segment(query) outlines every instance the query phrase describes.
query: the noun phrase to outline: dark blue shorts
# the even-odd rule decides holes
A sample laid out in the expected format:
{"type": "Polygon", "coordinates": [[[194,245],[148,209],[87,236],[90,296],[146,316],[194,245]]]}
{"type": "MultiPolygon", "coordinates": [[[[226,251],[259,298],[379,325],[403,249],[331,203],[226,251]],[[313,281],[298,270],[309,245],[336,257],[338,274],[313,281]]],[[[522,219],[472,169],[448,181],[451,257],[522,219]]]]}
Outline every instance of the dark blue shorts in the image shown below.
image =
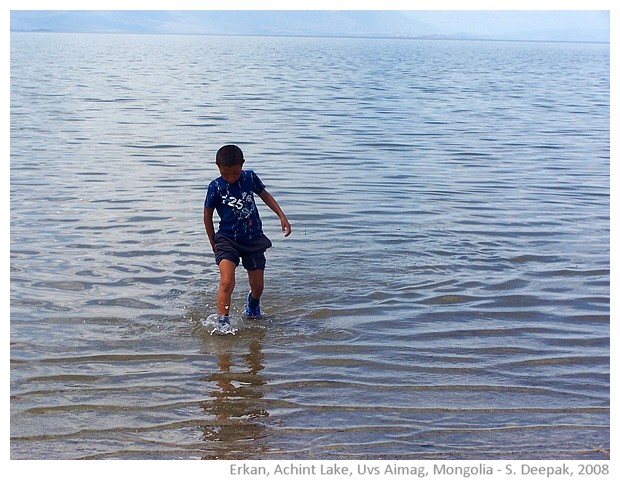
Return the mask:
{"type": "Polygon", "coordinates": [[[247,242],[238,242],[218,233],[214,235],[215,251],[215,260],[218,265],[224,259],[232,261],[237,267],[241,259],[243,267],[247,270],[264,270],[266,263],[264,252],[272,246],[272,242],[264,235],[258,236],[247,242]]]}

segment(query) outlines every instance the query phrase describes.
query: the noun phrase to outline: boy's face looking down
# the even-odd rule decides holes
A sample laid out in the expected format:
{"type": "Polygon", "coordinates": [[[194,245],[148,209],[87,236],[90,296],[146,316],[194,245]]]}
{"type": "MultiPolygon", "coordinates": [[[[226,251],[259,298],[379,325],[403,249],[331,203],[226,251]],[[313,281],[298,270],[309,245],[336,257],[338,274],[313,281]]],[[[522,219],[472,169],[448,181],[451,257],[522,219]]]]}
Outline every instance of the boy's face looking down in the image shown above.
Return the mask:
{"type": "Polygon", "coordinates": [[[235,164],[230,166],[224,166],[218,165],[218,168],[222,177],[227,183],[232,184],[236,182],[240,178],[242,170],[243,164],[235,164]]]}
{"type": "Polygon", "coordinates": [[[219,149],[216,155],[216,163],[222,177],[227,183],[232,184],[236,182],[240,178],[244,161],[243,152],[237,145],[225,145],[219,149]]]}

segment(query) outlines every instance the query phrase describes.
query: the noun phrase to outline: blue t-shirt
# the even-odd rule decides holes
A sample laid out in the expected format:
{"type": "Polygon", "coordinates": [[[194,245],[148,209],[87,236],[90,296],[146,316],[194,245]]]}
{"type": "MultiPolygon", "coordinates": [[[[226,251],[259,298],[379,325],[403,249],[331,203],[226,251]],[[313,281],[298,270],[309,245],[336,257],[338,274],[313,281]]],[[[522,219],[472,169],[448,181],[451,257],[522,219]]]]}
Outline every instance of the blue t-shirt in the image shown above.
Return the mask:
{"type": "Polygon", "coordinates": [[[205,208],[215,208],[220,218],[218,233],[235,240],[248,241],[262,234],[262,224],[254,198],[253,193],[260,194],[265,188],[264,184],[252,170],[242,170],[240,178],[233,184],[228,183],[220,176],[209,184],[204,204],[205,208]]]}

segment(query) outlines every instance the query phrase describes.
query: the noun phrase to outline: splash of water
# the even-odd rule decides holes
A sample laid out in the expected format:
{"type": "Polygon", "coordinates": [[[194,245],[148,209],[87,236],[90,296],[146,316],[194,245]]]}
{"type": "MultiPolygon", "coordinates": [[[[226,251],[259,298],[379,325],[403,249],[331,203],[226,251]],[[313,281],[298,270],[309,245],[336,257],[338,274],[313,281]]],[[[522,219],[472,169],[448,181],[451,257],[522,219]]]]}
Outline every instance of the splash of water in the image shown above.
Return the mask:
{"type": "Polygon", "coordinates": [[[209,331],[210,335],[234,335],[238,332],[239,328],[237,319],[231,318],[229,323],[220,323],[218,314],[212,314],[205,318],[201,318],[199,323],[209,331]]]}

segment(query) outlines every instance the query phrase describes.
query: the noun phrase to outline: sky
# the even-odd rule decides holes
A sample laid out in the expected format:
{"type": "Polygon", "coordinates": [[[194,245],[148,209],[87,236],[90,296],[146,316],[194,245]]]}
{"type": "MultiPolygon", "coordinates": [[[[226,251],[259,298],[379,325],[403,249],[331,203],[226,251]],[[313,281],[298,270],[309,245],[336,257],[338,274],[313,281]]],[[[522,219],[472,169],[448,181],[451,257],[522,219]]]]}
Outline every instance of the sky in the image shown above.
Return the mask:
{"type": "Polygon", "coordinates": [[[11,30],[50,30],[60,32],[90,32],[223,34],[274,35],[365,35],[471,37],[526,40],[591,41],[609,41],[609,12],[599,11],[367,11],[183,11],[176,10],[113,11],[40,11],[11,11],[11,30]]]}
{"type": "MultiPolygon", "coordinates": [[[[578,10],[560,9],[564,3],[571,9],[575,2],[554,1],[552,10],[521,9],[531,4],[526,1],[517,3],[523,7],[516,9],[514,2],[506,1],[501,4],[513,10],[412,10],[416,6],[443,5],[447,2],[389,2],[381,4],[385,11],[328,10],[348,3],[336,1],[322,11],[313,10],[281,11],[251,11],[257,2],[240,2],[246,7],[237,11],[213,10],[191,11],[183,10],[187,2],[152,2],[147,5],[154,10],[129,11],[135,2],[130,1],[121,9],[113,2],[102,3],[95,1],[88,4],[105,10],[71,10],[81,8],[71,2],[34,2],[24,0],[17,2],[10,14],[10,30],[34,30],[144,33],[169,33],[275,35],[350,35],[477,38],[511,40],[574,41],[610,41],[610,11],[601,10],[607,2],[592,1],[587,3],[592,10],[578,10]],[[157,10],[158,6],[178,6],[179,10],[157,10]],[[411,10],[393,9],[389,6],[408,6],[411,10]],[[31,4],[36,8],[25,10],[31,4]]],[[[272,6],[276,9],[289,9],[293,5],[308,5],[308,2],[268,2],[260,2],[261,8],[272,6]]],[[[472,2],[452,2],[458,9],[472,2]]],[[[237,2],[225,4],[225,9],[237,7],[237,2]]],[[[307,8],[320,7],[323,2],[319,0],[307,8]]],[[[199,4],[209,6],[222,4],[218,1],[199,4]]],[[[542,0],[535,4],[543,7],[550,2],[542,0]]],[[[366,2],[370,7],[377,2],[366,2]]],[[[482,2],[483,7],[492,3],[482,2]]]]}

